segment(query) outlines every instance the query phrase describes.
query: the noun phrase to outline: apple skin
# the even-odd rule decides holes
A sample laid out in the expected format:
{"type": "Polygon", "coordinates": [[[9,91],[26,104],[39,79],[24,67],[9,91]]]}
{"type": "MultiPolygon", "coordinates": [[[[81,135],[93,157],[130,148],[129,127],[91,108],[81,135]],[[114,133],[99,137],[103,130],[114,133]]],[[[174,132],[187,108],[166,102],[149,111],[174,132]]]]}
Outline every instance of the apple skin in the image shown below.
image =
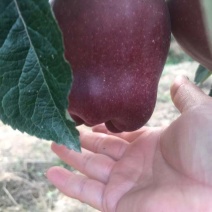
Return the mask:
{"type": "Polygon", "coordinates": [[[102,1],[94,0],[55,0],[52,4],[54,13],[63,34],[65,47],[65,56],[72,66],[74,79],[69,98],[70,105],[69,112],[77,124],[85,124],[89,126],[105,123],[106,127],[112,132],[133,131],[143,126],[150,118],[154,109],[156,100],[158,84],[168,53],[170,42],[171,29],[168,8],[164,0],[106,0],[102,1]]]}
{"type": "Polygon", "coordinates": [[[170,13],[171,20],[172,32],[177,41],[185,52],[189,55],[195,60],[210,70],[212,70],[212,55],[210,51],[210,46],[208,40],[207,34],[205,29],[204,22],[201,5],[200,4],[200,0],[169,0],[168,5],[170,13]]]}

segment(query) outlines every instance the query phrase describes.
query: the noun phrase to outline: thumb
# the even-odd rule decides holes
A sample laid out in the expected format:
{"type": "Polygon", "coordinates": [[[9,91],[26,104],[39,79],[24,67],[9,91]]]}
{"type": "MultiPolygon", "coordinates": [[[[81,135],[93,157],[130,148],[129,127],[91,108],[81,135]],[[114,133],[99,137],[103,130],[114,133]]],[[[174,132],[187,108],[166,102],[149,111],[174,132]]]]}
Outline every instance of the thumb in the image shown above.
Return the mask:
{"type": "Polygon", "coordinates": [[[171,87],[171,97],[174,104],[181,113],[182,113],[198,105],[203,104],[209,97],[203,91],[191,82],[189,81],[187,77],[183,76],[177,76],[172,86],[171,87]]]}

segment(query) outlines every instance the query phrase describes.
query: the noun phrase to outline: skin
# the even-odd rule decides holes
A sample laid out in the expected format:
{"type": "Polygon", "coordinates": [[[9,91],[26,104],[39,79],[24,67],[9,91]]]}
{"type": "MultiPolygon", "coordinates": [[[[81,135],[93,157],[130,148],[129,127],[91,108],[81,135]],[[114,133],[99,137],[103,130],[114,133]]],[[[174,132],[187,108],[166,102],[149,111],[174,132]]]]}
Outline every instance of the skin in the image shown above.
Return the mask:
{"type": "Polygon", "coordinates": [[[92,206],[103,212],[162,212],[166,211],[179,212],[207,212],[212,211],[212,204],[211,200],[212,190],[212,144],[211,140],[212,110],[212,99],[203,93],[203,92],[184,77],[177,77],[171,88],[171,96],[174,103],[181,113],[181,114],[170,126],[162,128],[156,128],[144,127],[136,131],[129,133],[112,134],[106,129],[104,125],[99,125],[93,128],[93,132],[89,132],[81,131],[82,154],[77,153],[69,150],[64,147],[53,144],[52,149],[61,159],[84,174],[80,175],[71,172],[59,167],[53,167],[48,170],[47,175],[48,179],[62,192],[69,197],[75,198],[92,206]]]}
{"type": "Polygon", "coordinates": [[[170,20],[167,6],[164,0],[106,0],[102,1],[92,0],[55,0],[53,3],[53,10],[59,25],[63,33],[65,48],[65,54],[66,58],[70,63],[73,69],[73,84],[69,98],[69,112],[78,125],[84,123],[89,126],[93,126],[101,123],[105,123],[108,129],[113,132],[130,131],[136,130],[145,124],[152,114],[155,104],[159,79],[166,60],[170,42],[171,29],[170,28],[170,20]]]}

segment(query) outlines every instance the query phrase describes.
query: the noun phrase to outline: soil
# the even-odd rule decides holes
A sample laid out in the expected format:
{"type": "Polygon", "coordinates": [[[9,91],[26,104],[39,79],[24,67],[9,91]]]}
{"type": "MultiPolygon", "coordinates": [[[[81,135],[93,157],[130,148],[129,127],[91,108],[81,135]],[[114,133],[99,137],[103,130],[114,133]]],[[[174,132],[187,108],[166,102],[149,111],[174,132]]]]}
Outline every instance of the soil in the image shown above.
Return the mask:
{"type": "MultiPolygon", "coordinates": [[[[45,177],[44,173],[49,167],[57,165],[65,167],[72,171],[74,171],[61,161],[51,152],[50,147],[51,142],[35,138],[26,134],[23,134],[16,130],[16,131],[0,123],[0,175],[0,212],[30,211],[35,212],[59,212],[63,211],[68,212],[94,212],[96,210],[76,200],[66,197],[62,194],[49,183],[45,177]]],[[[170,87],[174,79],[178,75],[185,75],[189,77],[191,81],[193,80],[198,63],[190,61],[174,65],[167,65],[164,70],[160,80],[156,108],[151,118],[147,124],[149,126],[164,126],[168,125],[180,115],[179,113],[172,103],[170,96],[170,87]]],[[[205,92],[209,91],[211,84],[211,79],[206,81],[202,87],[205,92]]]]}

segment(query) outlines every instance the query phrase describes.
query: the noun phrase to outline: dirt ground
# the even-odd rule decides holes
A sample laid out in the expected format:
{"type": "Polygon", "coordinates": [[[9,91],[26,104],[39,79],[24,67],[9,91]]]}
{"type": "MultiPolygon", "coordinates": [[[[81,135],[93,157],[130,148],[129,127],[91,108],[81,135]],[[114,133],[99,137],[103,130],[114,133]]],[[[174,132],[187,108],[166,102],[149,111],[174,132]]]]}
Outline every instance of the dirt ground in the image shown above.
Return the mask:
{"type": "MultiPolygon", "coordinates": [[[[75,200],[65,197],[46,180],[44,174],[47,169],[52,166],[57,165],[65,167],[71,170],[71,168],[67,166],[52,153],[50,149],[50,142],[38,139],[11,129],[11,128],[0,123],[0,203],[0,212],[14,212],[19,211],[23,212],[27,211],[38,212],[92,212],[97,211],[88,206],[75,200]]],[[[180,115],[171,101],[169,90],[171,84],[177,75],[187,75],[192,82],[198,64],[195,62],[189,61],[191,62],[185,62],[175,65],[167,65],[164,70],[160,81],[156,106],[153,114],[147,125],[150,126],[164,126],[169,124],[180,115]]],[[[203,89],[207,92],[211,85],[211,80],[209,80],[204,84],[203,89]]]]}

